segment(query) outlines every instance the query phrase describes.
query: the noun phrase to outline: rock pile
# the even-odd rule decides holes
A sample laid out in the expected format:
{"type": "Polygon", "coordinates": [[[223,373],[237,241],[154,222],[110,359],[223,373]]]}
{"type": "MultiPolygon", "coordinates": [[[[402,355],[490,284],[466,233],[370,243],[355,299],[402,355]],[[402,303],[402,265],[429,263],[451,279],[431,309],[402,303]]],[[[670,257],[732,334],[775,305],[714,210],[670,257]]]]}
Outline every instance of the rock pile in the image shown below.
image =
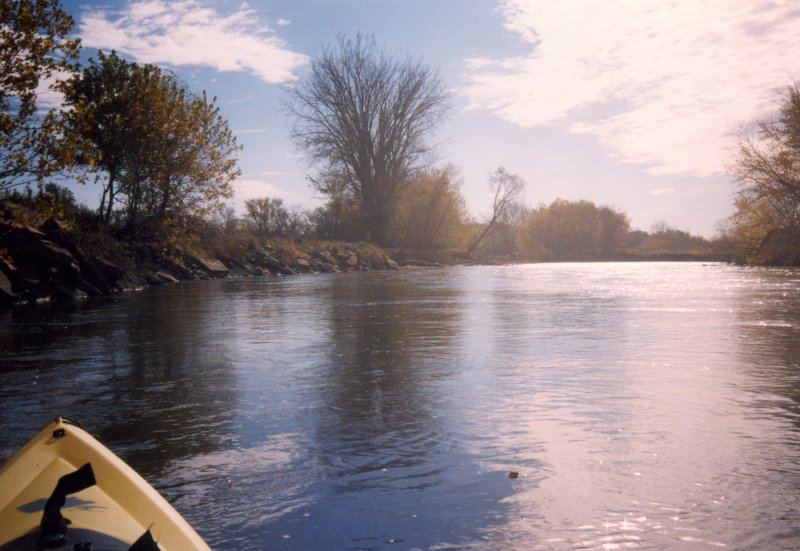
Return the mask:
{"type": "Polygon", "coordinates": [[[399,264],[384,255],[369,253],[352,244],[328,244],[324,247],[307,244],[302,250],[277,250],[267,247],[246,253],[241,259],[225,256],[215,259],[205,259],[184,253],[171,257],[164,256],[150,244],[126,244],[128,255],[133,259],[130,266],[121,266],[107,259],[87,255],[70,237],[60,222],[51,218],[37,228],[19,224],[11,220],[0,220],[0,307],[21,302],[53,301],[111,294],[126,290],[190,280],[234,277],[399,269],[399,264]]]}

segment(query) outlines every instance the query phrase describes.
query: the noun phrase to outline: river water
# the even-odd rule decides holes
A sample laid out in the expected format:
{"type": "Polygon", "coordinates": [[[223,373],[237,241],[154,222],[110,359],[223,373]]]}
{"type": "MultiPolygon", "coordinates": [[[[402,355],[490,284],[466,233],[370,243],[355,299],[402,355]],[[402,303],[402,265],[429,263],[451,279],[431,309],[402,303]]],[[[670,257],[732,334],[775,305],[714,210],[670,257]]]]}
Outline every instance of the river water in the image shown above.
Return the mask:
{"type": "Polygon", "coordinates": [[[800,549],[800,271],[755,269],[688,263],[600,263],[473,267],[194,282],[69,305],[24,307],[0,315],[0,461],[4,461],[57,414],[78,420],[161,491],[216,550],[343,549],[800,549]]]}

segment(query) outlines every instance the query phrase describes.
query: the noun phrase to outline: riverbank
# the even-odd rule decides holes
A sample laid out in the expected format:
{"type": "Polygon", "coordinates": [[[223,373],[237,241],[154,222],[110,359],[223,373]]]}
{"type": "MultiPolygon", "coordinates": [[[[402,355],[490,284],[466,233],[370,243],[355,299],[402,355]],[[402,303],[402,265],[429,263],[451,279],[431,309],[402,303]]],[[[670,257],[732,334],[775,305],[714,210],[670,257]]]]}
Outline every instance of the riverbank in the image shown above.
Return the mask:
{"type": "MultiPolygon", "coordinates": [[[[16,304],[71,300],[184,281],[221,278],[400,269],[400,265],[435,267],[459,264],[514,264],[544,261],[513,256],[474,259],[465,257],[457,251],[389,251],[371,244],[312,240],[271,239],[262,241],[249,232],[225,231],[199,237],[182,245],[158,243],[151,240],[117,240],[108,233],[60,221],[53,217],[45,218],[34,210],[10,201],[0,201],[0,309],[16,304]]],[[[724,251],[645,251],[633,249],[608,257],[574,258],[548,258],[546,262],[623,262],[674,261],[731,262],[732,255],[724,251]]]]}
{"type": "Polygon", "coordinates": [[[232,250],[210,255],[203,247],[185,248],[159,246],[151,242],[119,242],[108,236],[80,241],[63,224],[51,216],[37,227],[25,223],[25,216],[15,216],[19,209],[11,203],[1,203],[0,208],[0,309],[16,304],[71,300],[184,281],[235,277],[400,269],[399,264],[384,250],[371,244],[276,239],[242,250],[232,250]]]}

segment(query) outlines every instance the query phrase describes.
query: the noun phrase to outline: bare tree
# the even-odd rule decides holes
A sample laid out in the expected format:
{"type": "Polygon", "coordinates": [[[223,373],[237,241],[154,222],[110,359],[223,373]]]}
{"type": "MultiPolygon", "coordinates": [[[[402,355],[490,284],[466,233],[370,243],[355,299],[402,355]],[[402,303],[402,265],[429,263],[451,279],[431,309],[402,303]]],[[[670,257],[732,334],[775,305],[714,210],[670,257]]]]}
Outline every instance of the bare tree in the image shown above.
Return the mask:
{"type": "Polygon", "coordinates": [[[358,202],[368,233],[367,237],[380,244],[386,244],[394,209],[400,193],[413,179],[417,171],[429,164],[432,151],[430,136],[446,113],[446,102],[439,75],[419,61],[408,59],[400,61],[378,48],[373,38],[359,34],[352,40],[340,36],[336,49],[324,49],[312,63],[309,77],[293,89],[289,108],[295,119],[293,137],[298,148],[306,152],[314,164],[320,166],[323,176],[311,182],[322,195],[331,194],[324,182],[343,181],[358,202]]]}
{"type": "Polygon", "coordinates": [[[488,221],[484,230],[468,249],[465,255],[469,256],[475,249],[480,242],[485,238],[498,222],[502,220],[506,217],[517,201],[520,195],[524,192],[525,182],[520,176],[507,172],[503,167],[499,167],[495,172],[490,175],[489,185],[493,192],[493,203],[492,214],[488,221]]]}
{"type": "Polygon", "coordinates": [[[283,199],[263,197],[245,200],[246,217],[253,225],[254,233],[259,237],[264,239],[270,236],[281,235],[286,223],[289,214],[283,203],[283,199]]]}

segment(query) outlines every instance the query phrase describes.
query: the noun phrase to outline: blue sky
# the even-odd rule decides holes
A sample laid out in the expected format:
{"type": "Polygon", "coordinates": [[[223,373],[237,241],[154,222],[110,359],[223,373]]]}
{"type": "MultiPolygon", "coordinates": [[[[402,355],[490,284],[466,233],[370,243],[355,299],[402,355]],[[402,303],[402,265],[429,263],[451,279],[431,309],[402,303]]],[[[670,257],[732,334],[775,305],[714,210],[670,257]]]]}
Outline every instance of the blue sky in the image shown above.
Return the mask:
{"type": "MultiPolygon", "coordinates": [[[[735,153],[740,126],[771,113],[782,91],[800,76],[800,6],[793,0],[558,0],[261,0],[241,1],[72,0],[61,2],[76,20],[75,33],[83,37],[85,58],[110,48],[130,59],[168,67],[194,91],[214,94],[243,148],[234,204],[239,213],[246,198],[271,196],[310,208],[322,203],[307,186],[308,165],[290,141],[290,121],[283,106],[288,86],[307,75],[309,59],[324,45],[333,44],[338,34],[372,33],[380,45],[399,56],[420,58],[440,72],[451,99],[451,114],[435,138],[441,162],[457,165],[463,179],[462,191],[472,212],[479,217],[490,209],[488,174],[501,165],[527,181],[525,200],[530,207],[560,199],[585,199],[627,212],[634,227],[647,230],[658,220],[711,238],[719,222],[731,214],[735,182],[726,169],[735,153]]],[[[90,186],[77,190],[79,198],[92,205],[100,190],[90,186]]]]}

